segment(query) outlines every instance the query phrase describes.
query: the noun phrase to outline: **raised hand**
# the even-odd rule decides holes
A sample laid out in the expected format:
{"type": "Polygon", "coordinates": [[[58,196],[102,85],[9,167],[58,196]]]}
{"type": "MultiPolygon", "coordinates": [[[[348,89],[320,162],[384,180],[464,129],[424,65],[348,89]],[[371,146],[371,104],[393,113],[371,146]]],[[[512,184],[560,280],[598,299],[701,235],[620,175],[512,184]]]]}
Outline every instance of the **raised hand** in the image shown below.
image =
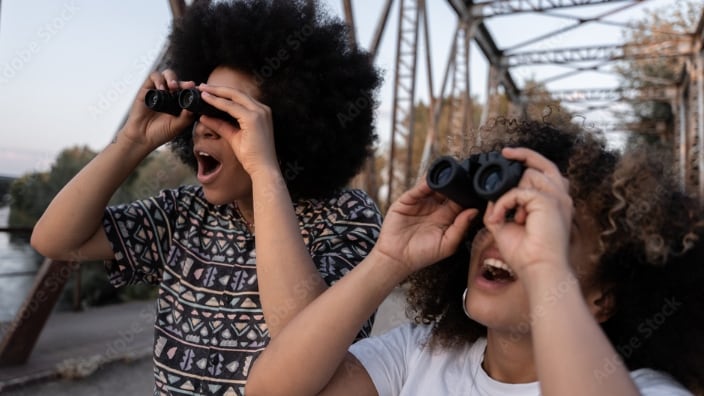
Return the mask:
{"type": "Polygon", "coordinates": [[[571,227],[574,209],[572,200],[568,192],[569,181],[561,175],[555,164],[536,152],[525,148],[504,148],[502,154],[507,158],[523,162],[526,168],[519,185],[488,205],[484,218],[484,223],[493,236],[504,259],[511,268],[517,273],[519,278],[524,278],[523,274],[532,269],[549,269],[556,263],[566,264],[568,260],[571,227]],[[516,210],[512,220],[507,220],[506,214],[511,210],[516,210]]]}
{"type": "Polygon", "coordinates": [[[214,131],[229,142],[234,153],[245,170],[251,176],[262,170],[278,167],[274,143],[273,122],[270,108],[253,97],[243,89],[202,84],[197,87],[202,91],[202,98],[208,103],[218,109],[226,112],[236,119],[239,125],[217,118],[201,116],[200,121],[203,125],[214,131]]]}
{"type": "Polygon", "coordinates": [[[381,232],[375,247],[377,253],[383,254],[398,264],[400,270],[408,274],[434,263],[450,255],[457,249],[472,221],[479,211],[475,209],[465,209],[436,192],[430,190],[424,179],[421,183],[403,194],[389,209],[385,217],[381,232]]]}
{"type": "Polygon", "coordinates": [[[123,135],[134,142],[140,144],[145,144],[153,149],[171,140],[193,121],[193,115],[187,111],[183,111],[177,116],[150,110],[145,104],[144,99],[149,89],[169,90],[175,93],[180,89],[192,88],[196,84],[191,81],[186,82],[177,80],[176,74],[171,70],[166,70],[162,72],[152,72],[140,88],[132,106],[129,117],[123,130],[123,135]]]}

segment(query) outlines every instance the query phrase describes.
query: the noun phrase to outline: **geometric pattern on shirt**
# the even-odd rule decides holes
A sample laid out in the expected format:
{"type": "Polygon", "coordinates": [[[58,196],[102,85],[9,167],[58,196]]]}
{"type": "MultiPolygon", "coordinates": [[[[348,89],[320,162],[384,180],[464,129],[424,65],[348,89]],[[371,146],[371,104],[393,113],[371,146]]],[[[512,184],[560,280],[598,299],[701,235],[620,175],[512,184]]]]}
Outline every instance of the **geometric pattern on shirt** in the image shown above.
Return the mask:
{"type": "MultiPolygon", "coordinates": [[[[212,205],[207,202],[200,187],[185,186],[172,190],[165,190],[157,197],[105,209],[104,226],[115,253],[115,259],[105,262],[110,281],[115,287],[141,282],[158,284],[153,358],[155,382],[154,394],[163,395],[209,394],[242,395],[251,364],[269,341],[268,329],[264,320],[258,293],[254,237],[233,205],[212,205]]],[[[355,266],[371,249],[379,234],[381,216],[374,202],[361,190],[344,190],[327,200],[304,200],[294,203],[302,237],[322,277],[328,284],[332,284],[355,266]]],[[[372,328],[371,317],[361,330],[358,337],[366,337],[372,328]]]]}

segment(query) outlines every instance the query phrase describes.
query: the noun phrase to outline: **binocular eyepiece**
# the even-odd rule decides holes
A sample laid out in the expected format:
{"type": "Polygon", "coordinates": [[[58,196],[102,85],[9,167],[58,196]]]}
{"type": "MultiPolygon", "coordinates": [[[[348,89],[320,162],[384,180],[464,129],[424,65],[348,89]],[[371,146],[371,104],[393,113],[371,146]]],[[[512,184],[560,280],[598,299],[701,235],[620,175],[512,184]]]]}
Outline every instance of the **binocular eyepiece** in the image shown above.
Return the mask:
{"type": "Polygon", "coordinates": [[[233,122],[238,125],[236,120],[229,114],[214,107],[204,101],[201,96],[201,92],[195,88],[181,90],[176,92],[165,90],[150,89],[145,96],[145,103],[147,107],[154,111],[166,113],[176,116],[180,114],[183,109],[188,110],[198,115],[204,115],[218,118],[233,122]]]}
{"type": "Polygon", "coordinates": [[[522,163],[505,158],[499,152],[493,151],[473,155],[461,161],[449,156],[440,157],[432,163],[427,174],[427,183],[432,190],[442,193],[448,198],[466,208],[476,208],[480,210],[484,210],[488,201],[493,201],[518,184],[525,168],[522,163]]]}

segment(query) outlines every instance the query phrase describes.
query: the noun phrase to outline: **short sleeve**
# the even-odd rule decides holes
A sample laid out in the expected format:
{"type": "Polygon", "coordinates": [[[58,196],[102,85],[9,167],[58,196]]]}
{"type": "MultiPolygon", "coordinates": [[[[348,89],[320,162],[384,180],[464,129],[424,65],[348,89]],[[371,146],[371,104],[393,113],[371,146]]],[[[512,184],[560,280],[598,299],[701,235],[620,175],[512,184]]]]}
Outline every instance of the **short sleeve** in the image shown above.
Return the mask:
{"type": "Polygon", "coordinates": [[[353,354],[365,368],[378,392],[379,396],[396,395],[400,394],[407,377],[409,363],[415,352],[419,350],[421,341],[429,336],[429,327],[406,323],[395,328],[381,335],[360,340],[349,348],[349,352],[353,354]]]}
{"type": "Polygon", "coordinates": [[[631,377],[642,396],[692,396],[694,395],[681,385],[672,377],[665,373],[650,369],[639,369],[631,372],[631,377]]]}
{"type": "Polygon", "coordinates": [[[325,210],[320,210],[313,220],[312,239],[309,243],[310,253],[327,285],[331,285],[338,280],[363,260],[373,247],[379,235],[382,219],[379,209],[370,197],[361,190],[346,190],[332,200],[328,201],[325,210]]]}
{"type": "Polygon", "coordinates": [[[166,260],[171,242],[173,229],[172,221],[179,193],[178,190],[163,190],[159,196],[126,204],[108,207],[104,212],[103,221],[104,229],[113,249],[115,259],[104,261],[110,283],[115,287],[142,282],[155,284],[160,282],[163,264],[166,260]]]}
{"type": "MultiPolygon", "coordinates": [[[[372,199],[361,190],[345,190],[335,198],[330,200],[321,208],[313,209],[314,214],[311,219],[311,239],[308,244],[311,256],[317,267],[320,274],[328,285],[333,284],[363,260],[372,249],[379,235],[382,219],[379,209],[372,199]]],[[[373,325],[374,315],[364,324],[356,340],[369,336],[373,325]]]]}

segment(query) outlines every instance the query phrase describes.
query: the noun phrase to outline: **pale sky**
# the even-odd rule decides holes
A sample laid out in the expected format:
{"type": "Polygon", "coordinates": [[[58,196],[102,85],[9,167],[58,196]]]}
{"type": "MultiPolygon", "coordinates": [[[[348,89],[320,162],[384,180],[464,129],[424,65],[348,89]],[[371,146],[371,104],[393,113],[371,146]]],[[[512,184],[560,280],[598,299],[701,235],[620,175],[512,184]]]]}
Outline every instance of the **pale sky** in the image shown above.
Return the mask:
{"type": "MultiPolygon", "coordinates": [[[[139,86],[150,70],[165,41],[172,20],[168,0],[4,0],[0,6],[0,175],[16,176],[29,172],[47,170],[61,149],[77,145],[86,145],[97,151],[108,144],[124,116],[139,86]]],[[[435,90],[439,89],[456,23],[454,13],[444,0],[428,0],[435,90]]],[[[530,35],[575,23],[566,19],[522,15],[492,18],[487,24],[500,47],[519,43],[530,35]]],[[[382,140],[389,134],[398,0],[390,16],[378,58],[378,66],[385,70],[385,83],[381,90],[377,129],[382,140]]],[[[531,47],[536,48],[552,48],[620,41],[620,29],[596,24],[593,28],[560,35],[531,47]]],[[[368,47],[383,5],[382,0],[353,0],[358,39],[362,46],[368,47]]],[[[473,93],[483,98],[486,82],[486,61],[473,47],[471,76],[473,93]]],[[[561,81],[554,84],[555,88],[570,88],[570,84],[584,84],[586,78],[595,88],[616,85],[614,78],[595,73],[581,76],[578,82],[561,81]]],[[[513,76],[519,83],[527,78],[558,73],[560,69],[542,67],[517,69],[513,76]]],[[[418,66],[417,99],[427,101],[424,54],[421,49],[418,66]]],[[[625,20],[638,15],[646,6],[640,6],[616,15],[610,20],[625,20]]],[[[342,0],[323,0],[331,12],[342,16],[342,0]]],[[[581,7],[580,17],[603,11],[604,7],[581,7]]],[[[678,0],[650,0],[646,7],[674,3],[678,0]]]]}

